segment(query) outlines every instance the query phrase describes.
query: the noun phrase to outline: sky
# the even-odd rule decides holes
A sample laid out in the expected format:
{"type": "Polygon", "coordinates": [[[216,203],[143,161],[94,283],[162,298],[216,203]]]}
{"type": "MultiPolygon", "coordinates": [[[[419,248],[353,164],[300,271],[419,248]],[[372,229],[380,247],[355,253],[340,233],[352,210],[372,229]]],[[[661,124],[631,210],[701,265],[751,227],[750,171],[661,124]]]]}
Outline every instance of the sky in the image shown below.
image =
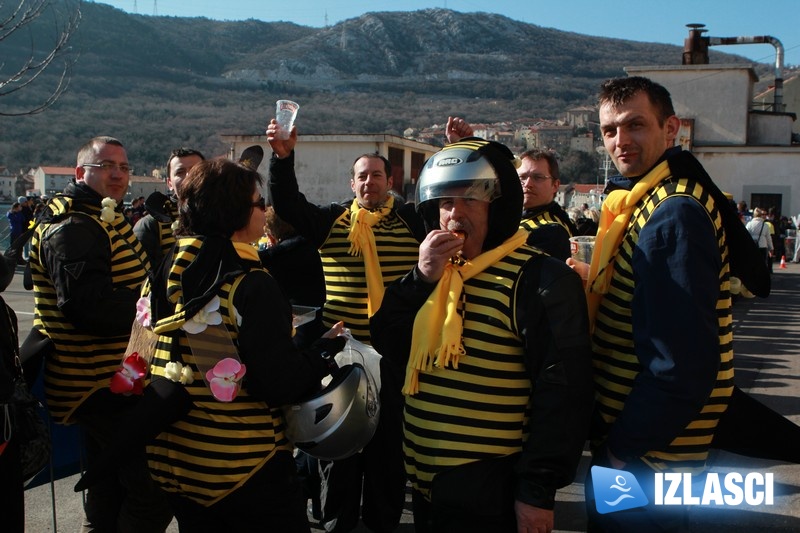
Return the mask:
{"type": "MultiPolygon", "coordinates": [[[[445,8],[461,12],[488,12],[501,14],[513,19],[546,27],[588,35],[671,44],[681,46],[688,35],[687,23],[704,23],[708,31],[705,35],[715,37],[770,36],[779,39],[785,48],[784,61],[785,65],[800,65],[800,1],[792,0],[691,0],[606,2],[595,0],[495,0],[483,2],[475,0],[392,0],[301,0],[293,2],[277,2],[273,0],[102,0],[107,4],[131,13],[150,15],[190,17],[196,16],[219,20],[237,20],[256,19],[270,22],[285,21],[313,27],[324,27],[371,12],[390,11],[414,11],[427,8],[445,8]]],[[[775,64],[775,48],[768,44],[718,46],[711,49],[744,56],[754,61],[775,64]]]]}

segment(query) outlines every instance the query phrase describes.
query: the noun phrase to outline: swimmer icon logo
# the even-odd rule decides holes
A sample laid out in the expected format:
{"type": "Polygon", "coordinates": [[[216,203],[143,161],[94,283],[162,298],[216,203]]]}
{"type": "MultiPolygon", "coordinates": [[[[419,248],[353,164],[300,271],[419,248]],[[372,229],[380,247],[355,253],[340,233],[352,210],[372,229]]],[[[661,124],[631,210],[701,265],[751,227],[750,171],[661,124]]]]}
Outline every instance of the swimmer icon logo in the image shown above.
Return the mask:
{"type": "Polygon", "coordinates": [[[591,473],[597,512],[603,514],[646,506],[649,502],[634,475],[630,472],[596,466],[592,466],[591,473]]]}

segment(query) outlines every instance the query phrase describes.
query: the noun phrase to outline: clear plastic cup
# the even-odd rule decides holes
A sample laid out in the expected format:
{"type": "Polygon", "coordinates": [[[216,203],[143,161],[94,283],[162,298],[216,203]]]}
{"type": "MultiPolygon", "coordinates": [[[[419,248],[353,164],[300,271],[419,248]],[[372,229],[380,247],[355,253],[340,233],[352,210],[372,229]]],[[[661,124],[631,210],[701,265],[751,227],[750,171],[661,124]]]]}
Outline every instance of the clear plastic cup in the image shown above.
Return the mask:
{"type": "Polygon", "coordinates": [[[277,137],[281,139],[289,139],[293,125],[299,109],[299,104],[290,100],[282,100],[284,99],[276,101],[276,113],[275,117],[280,129],[277,133],[277,137]]]}
{"type": "Polygon", "coordinates": [[[572,258],[578,261],[586,263],[591,263],[595,240],[595,236],[578,236],[570,238],[570,245],[572,258]]]}

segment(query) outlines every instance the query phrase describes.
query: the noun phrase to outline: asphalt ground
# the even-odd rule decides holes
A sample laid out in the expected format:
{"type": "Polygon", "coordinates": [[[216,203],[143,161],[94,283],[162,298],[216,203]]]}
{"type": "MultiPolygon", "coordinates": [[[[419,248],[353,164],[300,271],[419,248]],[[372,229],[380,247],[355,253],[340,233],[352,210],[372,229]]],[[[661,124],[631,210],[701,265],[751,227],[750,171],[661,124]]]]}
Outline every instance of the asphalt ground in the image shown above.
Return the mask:
{"type": "MultiPolygon", "coordinates": [[[[775,265],[772,294],[766,299],[738,300],[734,305],[734,339],[736,382],[738,386],[763,403],[800,425],[800,265],[790,263],[784,270],[775,265]]],[[[720,479],[727,472],[774,474],[774,505],[766,505],[711,508],[690,507],[690,531],[700,533],[719,532],[734,533],[758,531],[762,533],[800,531],[800,465],[751,458],[719,451],[713,453],[710,463],[712,471],[720,473],[720,479]]],[[[75,474],[57,480],[52,485],[48,482],[26,490],[26,532],[78,532],[82,518],[81,495],[71,489],[79,477],[75,474]]],[[[558,492],[556,510],[556,532],[585,532],[586,522],[582,482],[588,469],[589,457],[586,451],[575,483],[558,492]]],[[[21,271],[18,271],[12,284],[2,296],[17,313],[21,339],[25,339],[32,321],[33,295],[22,288],[21,271]]],[[[408,503],[398,533],[413,532],[413,520],[408,503]]],[[[179,531],[174,520],[168,529],[170,533],[179,531]]],[[[355,532],[366,532],[366,528],[360,526],[355,532]]],[[[753,426],[752,431],[757,432],[761,429],[753,426]]]]}

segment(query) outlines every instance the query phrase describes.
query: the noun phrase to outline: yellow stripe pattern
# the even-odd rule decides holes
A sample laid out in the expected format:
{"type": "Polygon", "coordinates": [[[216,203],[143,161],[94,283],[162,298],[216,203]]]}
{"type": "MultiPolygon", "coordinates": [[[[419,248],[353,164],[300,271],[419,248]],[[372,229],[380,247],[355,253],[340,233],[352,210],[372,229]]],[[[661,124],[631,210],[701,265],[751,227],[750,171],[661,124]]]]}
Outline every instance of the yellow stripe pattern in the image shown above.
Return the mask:
{"type": "Polygon", "coordinates": [[[656,470],[698,471],[703,469],[708,455],[708,450],[721,415],[726,410],[733,388],[733,341],[728,252],[720,214],[713,200],[698,183],[684,179],[667,178],[643,198],[636,207],[616,258],[615,268],[609,291],[600,304],[592,340],[598,407],[605,421],[612,424],[623,408],[626,399],[641,368],[636,356],[633,338],[631,304],[635,287],[632,265],[633,251],[637,244],[640,231],[659,204],[668,198],[678,196],[694,198],[705,209],[714,225],[722,264],[719,274],[719,295],[717,303],[718,330],[721,362],[713,392],[697,417],[664,450],[651,450],[642,458],[656,470]]]}
{"type": "MultiPolygon", "coordinates": [[[[363,342],[369,342],[369,319],[367,311],[368,297],[364,257],[349,255],[351,244],[348,238],[350,227],[350,213],[348,209],[334,224],[328,238],[320,248],[320,252],[326,284],[326,303],[323,310],[323,324],[329,328],[341,320],[350,329],[354,337],[363,342]]],[[[372,228],[374,235],[384,287],[407,273],[416,265],[419,251],[419,244],[403,221],[394,212],[382,219],[372,228]]]]}
{"type": "MultiPolygon", "coordinates": [[[[185,496],[204,506],[212,505],[242,485],[265,464],[279,450],[292,450],[291,446],[284,433],[284,423],[280,410],[250,397],[245,389],[241,390],[234,401],[227,403],[216,401],[205,384],[195,362],[185,334],[181,329],[174,337],[159,335],[151,371],[153,376],[164,376],[166,364],[171,360],[171,351],[175,342],[183,364],[189,364],[193,370],[194,382],[186,387],[193,400],[192,408],[183,418],[158,435],[154,443],[147,447],[148,463],[152,477],[163,490],[185,496]]],[[[237,286],[244,274],[223,285],[218,293],[223,322],[235,344],[237,334],[232,287],[237,286]]],[[[200,241],[193,239],[179,239],[171,278],[179,276],[197,254],[200,241]]],[[[173,298],[181,296],[174,283],[168,291],[173,298]]]]}
{"type": "Polygon", "coordinates": [[[514,311],[518,282],[522,266],[533,256],[542,252],[524,245],[465,283],[459,308],[464,320],[463,342],[466,353],[459,361],[458,368],[435,368],[419,373],[419,393],[407,397],[404,415],[406,470],[415,488],[428,495],[433,477],[442,470],[490,457],[509,455],[519,451],[527,438],[531,384],[524,360],[523,345],[514,311]]]}
{"type": "MultiPolygon", "coordinates": [[[[159,241],[161,246],[162,258],[168,254],[176,240],[174,235],[174,231],[172,226],[174,222],[178,217],[178,212],[177,207],[173,201],[169,201],[169,214],[173,222],[166,223],[164,222],[158,222],[159,230],[159,241]]],[[[154,270],[159,265],[151,265],[154,270]]]]}
{"type": "Polygon", "coordinates": [[[145,279],[148,266],[141,245],[136,238],[130,225],[120,213],[111,224],[100,220],[100,208],[82,203],[74,205],[71,198],[58,196],[48,205],[55,218],[52,222],[40,225],[34,233],[31,249],[31,264],[35,302],[34,327],[42,331],[55,343],[54,353],[47,359],[45,367],[45,390],[49,410],[55,422],[63,424],[71,424],[73,411],[94,391],[108,386],[111,378],[119,367],[127,346],[129,334],[111,337],[99,337],[79,333],[58,308],[56,292],[49,273],[39,260],[39,247],[42,236],[52,226],[69,214],[82,213],[101,226],[108,235],[111,252],[111,275],[114,288],[125,288],[138,291],[145,279]]]}
{"type": "Polygon", "coordinates": [[[520,227],[530,232],[531,232],[542,226],[553,224],[559,225],[564,228],[568,235],[572,236],[570,228],[559,219],[547,211],[543,211],[535,216],[528,218],[523,218],[520,223],[520,227]]]}

